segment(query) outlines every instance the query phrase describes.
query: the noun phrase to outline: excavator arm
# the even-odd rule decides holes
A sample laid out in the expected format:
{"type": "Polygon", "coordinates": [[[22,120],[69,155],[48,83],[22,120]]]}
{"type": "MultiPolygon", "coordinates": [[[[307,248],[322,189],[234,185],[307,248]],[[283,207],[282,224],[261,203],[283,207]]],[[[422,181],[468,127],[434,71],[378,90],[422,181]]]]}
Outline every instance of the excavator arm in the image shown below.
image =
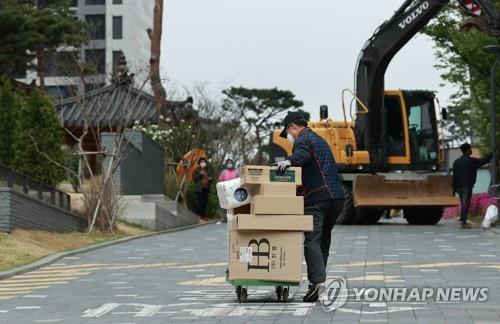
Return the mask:
{"type": "MultiPolygon", "coordinates": [[[[387,161],[387,117],[384,106],[384,77],[387,68],[393,58],[409,41],[415,35],[425,27],[431,19],[435,17],[445,6],[449,5],[450,0],[406,0],[390,19],[383,23],[366,43],[361,51],[356,70],[356,93],[358,97],[369,109],[368,114],[361,114],[357,116],[355,128],[358,149],[369,151],[371,159],[371,166],[373,170],[382,170],[387,161]]],[[[500,16],[489,0],[458,0],[459,4],[470,18],[465,27],[468,28],[475,27],[489,34],[496,36],[500,36],[500,16]]],[[[358,104],[358,111],[364,111],[363,107],[358,104]]]]}

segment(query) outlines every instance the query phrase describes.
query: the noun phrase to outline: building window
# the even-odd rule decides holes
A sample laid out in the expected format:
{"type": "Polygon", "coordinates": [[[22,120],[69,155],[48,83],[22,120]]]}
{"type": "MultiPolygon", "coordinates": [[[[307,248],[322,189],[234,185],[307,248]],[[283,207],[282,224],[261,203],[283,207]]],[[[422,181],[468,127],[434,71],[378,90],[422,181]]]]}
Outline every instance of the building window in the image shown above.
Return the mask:
{"type": "Polygon", "coordinates": [[[113,39],[122,39],[123,37],[123,17],[121,16],[113,16],[113,22],[112,27],[113,39]]]}
{"type": "Polygon", "coordinates": [[[89,29],[90,35],[92,39],[105,39],[105,15],[86,15],[85,18],[87,24],[89,29]]]}
{"type": "Polygon", "coordinates": [[[122,4],[123,3],[122,0],[113,0],[113,4],[122,4]]]}
{"type": "Polygon", "coordinates": [[[78,61],[79,56],[77,51],[63,51],[59,52],[55,52],[50,55],[47,61],[47,65],[46,70],[47,76],[75,76],[77,71],[78,61]]]}
{"type": "Polygon", "coordinates": [[[78,0],[70,0],[70,7],[78,7],[78,0]]]}
{"type": "Polygon", "coordinates": [[[106,70],[105,49],[93,49],[89,50],[85,50],[85,59],[86,63],[88,63],[92,66],[93,66],[97,74],[106,74],[106,70]]]}
{"type": "Polygon", "coordinates": [[[124,55],[123,51],[119,50],[116,50],[112,52],[112,55],[113,73],[116,74],[116,71],[118,66],[120,62],[120,58],[124,55]]]}
{"type": "Polygon", "coordinates": [[[46,86],[46,90],[49,95],[54,98],[58,99],[62,99],[70,97],[73,93],[71,93],[75,90],[67,86],[46,86]]]}
{"type": "Polygon", "coordinates": [[[105,0],[85,0],[85,4],[88,5],[105,5],[105,0]]]}

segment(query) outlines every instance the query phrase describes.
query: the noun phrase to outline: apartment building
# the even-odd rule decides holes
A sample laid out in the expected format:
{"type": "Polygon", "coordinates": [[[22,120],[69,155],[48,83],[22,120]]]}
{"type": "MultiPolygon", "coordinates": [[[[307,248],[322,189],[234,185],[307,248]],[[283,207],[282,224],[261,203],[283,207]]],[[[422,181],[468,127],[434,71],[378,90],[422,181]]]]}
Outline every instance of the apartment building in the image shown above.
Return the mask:
{"type": "MultiPolygon", "coordinates": [[[[89,26],[91,41],[80,49],[62,49],[49,60],[46,82],[47,93],[57,97],[67,97],[73,95],[76,89],[81,86],[80,82],[77,77],[72,77],[64,67],[64,63],[75,57],[95,65],[96,75],[92,77],[87,86],[102,86],[110,83],[110,77],[119,62],[121,56],[125,54],[130,72],[136,74],[139,78],[147,73],[150,50],[150,42],[146,30],[152,27],[154,0],[70,0],[70,6],[76,13],[78,18],[86,22],[89,26]]],[[[30,72],[18,80],[27,83],[38,82],[36,73],[30,72]]]]}

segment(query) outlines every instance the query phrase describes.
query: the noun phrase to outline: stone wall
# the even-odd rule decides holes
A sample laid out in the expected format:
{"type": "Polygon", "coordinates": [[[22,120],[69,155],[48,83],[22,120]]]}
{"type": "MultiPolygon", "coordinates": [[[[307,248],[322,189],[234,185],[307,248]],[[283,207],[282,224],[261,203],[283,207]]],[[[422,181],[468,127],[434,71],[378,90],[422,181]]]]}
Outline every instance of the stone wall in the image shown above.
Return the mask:
{"type": "MultiPolygon", "coordinates": [[[[125,195],[160,194],[164,194],[164,153],[163,148],[142,132],[137,130],[127,130],[125,135],[129,142],[124,153],[124,157],[113,176],[113,180],[117,190],[120,194],[125,195]]],[[[101,136],[101,142],[107,152],[112,152],[115,145],[116,133],[103,133],[101,136]]],[[[105,170],[110,158],[106,158],[103,164],[103,170],[105,170]]]]}
{"type": "Polygon", "coordinates": [[[10,231],[17,228],[60,232],[81,231],[87,228],[87,221],[75,214],[66,210],[52,205],[37,199],[15,191],[9,188],[0,188],[0,231],[10,231]]]}

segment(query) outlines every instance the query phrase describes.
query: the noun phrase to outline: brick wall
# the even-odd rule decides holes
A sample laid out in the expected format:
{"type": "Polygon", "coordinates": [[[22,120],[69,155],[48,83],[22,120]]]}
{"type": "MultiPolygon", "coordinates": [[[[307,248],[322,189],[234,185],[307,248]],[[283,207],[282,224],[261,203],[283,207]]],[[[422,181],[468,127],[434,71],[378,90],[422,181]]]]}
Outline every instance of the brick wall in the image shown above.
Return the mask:
{"type": "Polygon", "coordinates": [[[17,228],[42,230],[59,232],[80,231],[84,230],[87,226],[87,221],[68,211],[42,201],[14,191],[9,188],[0,188],[0,230],[5,231],[10,231],[17,228]]]}

